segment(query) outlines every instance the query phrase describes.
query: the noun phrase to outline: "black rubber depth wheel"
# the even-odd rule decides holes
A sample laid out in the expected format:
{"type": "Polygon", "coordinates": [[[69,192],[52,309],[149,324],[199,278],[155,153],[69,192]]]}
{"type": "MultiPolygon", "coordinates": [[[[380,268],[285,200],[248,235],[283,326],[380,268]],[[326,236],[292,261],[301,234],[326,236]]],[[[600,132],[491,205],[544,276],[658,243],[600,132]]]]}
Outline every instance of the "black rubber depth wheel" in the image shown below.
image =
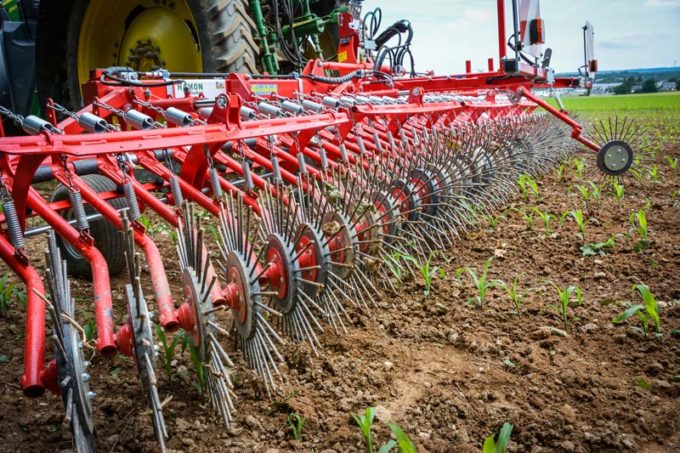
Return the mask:
{"type": "MultiPolygon", "coordinates": [[[[82,105],[81,88],[83,70],[88,71],[95,68],[81,68],[80,75],[78,66],[82,27],[89,6],[102,0],[72,0],[68,1],[42,0],[41,7],[37,48],[39,66],[38,71],[39,96],[42,101],[51,96],[60,102],[74,107],[82,105]]],[[[256,28],[249,11],[247,0],[181,0],[186,4],[193,18],[191,31],[202,59],[202,72],[223,72],[258,73],[259,46],[255,40],[256,28]]],[[[111,28],[104,23],[92,30],[87,41],[105,40],[111,49],[97,53],[95,66],[102,67],[127,65],[123,54],[127,49],[121,48],[124,36],[111,36],[111,28]]],[[[132,3],[125,22],[126,27],[134,22],[134,18],[147,8],[172,8],[174,4],[139,0],[132,3]]],[[[185,66],[180,62],[165,68],[175,72],[188,71],[196,72],[195,68],[185,66]]],[[[164,62],[163,42],[154,42],[160,49],[159,62],[164,62]]],[[[166,43],[169,50],[174,46],[166,43]]]]}
{"type": "MultiPolygon", "coordinates": [[[[89,222],[90,234],[93,238],[95,246],[102,254],[108,265],[109,274],[113,276],[118,274],[125,268],[124,245],[124,238],[112,224],[104,219],[97,219],[89,222]]],[[[63,257],[67,262],[68,270],[71,275],[79,276],[92,279],[92,271],[89,262],[69,244],[57,235],[57,244],[63,257]]],[[[110,179],[101,175],[86,175],[81,178],[94,190],[98,193],[116,191],[117,187],[110,179]]],[[[67,187],[59,185],[52,195],[52,201],[69,200],[69,191],[67,187]]],[[[127,206],[125,198],[121,197],[109,200],[109,204],[118,210],[127,206]]],[[[68,220],[73,220],[71,209],[62,212],[62,216],[68,220]]],[[[85,209],[87,216],[97,212],[87,204],[85,209]]]]}

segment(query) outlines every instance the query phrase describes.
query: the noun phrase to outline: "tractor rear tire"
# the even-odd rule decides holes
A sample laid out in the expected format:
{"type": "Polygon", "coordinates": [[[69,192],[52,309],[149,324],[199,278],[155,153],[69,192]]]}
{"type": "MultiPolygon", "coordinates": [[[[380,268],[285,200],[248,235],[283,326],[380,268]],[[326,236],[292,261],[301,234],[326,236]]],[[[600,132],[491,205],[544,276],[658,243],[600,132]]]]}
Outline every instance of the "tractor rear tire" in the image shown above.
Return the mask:
{"type": "MultiPolygon", "coordinates": [[[[120,273],[125,267],[125,257],[123,251],[125,247],[123,235],[108,221],[103,219],[89,221],[89,232],[93,239],[95,247],[100,251],[108,265],[109,275],[114,276],[120,273]]],[[[62,258],[67,261],[69,274],[90,279],[92,278],[92,270],[89,262],[69,244],[57,235],[57,244],[61,252],[62,258]]],[[[94,174],[81,177],[92,189],[98,193],[117,191],[117,187],[115,183],[105,176],[94,174]]],[[[65,186],[59,185],[52,195],[52,201],[61,201],[69,199],[69,189],[65,186]]],[[[124,197],[110,199],[108,203],[117,210],[127,207],[127,203],[124,197]]],[[[74,219],[70,210],[62,211],[62,216],[68,220],[74,219]]],[[[86,215],[96,213],[95,209],[85,204],[86,215]]]]}
{"type": "MultiPolygon", "coordinates": [[[[81,88],[78,66],[79,39],[84,18],[91,0],[43,0],[41,4],[40,29],[38,47],[38,62],[48,62],[45,67],[38,67],[39,80],[38,84],[41,103],[49,96],[74,108],[82,105],[81,88]],[[65,72],[65,78],[60,82],[60,74],[65,72]]],[[[202,58],[203,72],[219,72],[258,73],[258,64],[259,47],[255,40],[256,26],[249,14],[248,0],[183,0],[189,8],[194,21],[202,58]]],[[[119,66],[125,63],[112,53],[103,66],[119,66]]],[[[192,70],[180,65],[168,69],[179,72],[192,70]]]]}

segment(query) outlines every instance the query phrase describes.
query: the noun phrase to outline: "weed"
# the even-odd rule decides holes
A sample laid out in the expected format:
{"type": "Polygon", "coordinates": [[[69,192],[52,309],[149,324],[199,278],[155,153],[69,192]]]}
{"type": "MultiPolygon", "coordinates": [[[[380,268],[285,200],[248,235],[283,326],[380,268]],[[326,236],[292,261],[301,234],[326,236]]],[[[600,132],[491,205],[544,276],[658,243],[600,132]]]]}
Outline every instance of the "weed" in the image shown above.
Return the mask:
{"type": "Polygon", "coordinates": [[[306,423],[306,419],[302,416],[294,412],[289,414],[287,422],[290,429],[292,433],[293,438],[296,440],[300,440],[302,435],[302,431],[306,423]]]}
{"type": "Polygon", "coordinates": [[[548,211],[544,212],[537,208],[534,208],[534,211],[538,214],[542,221],[544,226],[545,231],[547,236],[549,236],[553,233],[550,226],[551,222],[554,217],[548,211]]]}
{"type": "Polygon", "coordinates": [[[580,210],[575,210],[570,212],[572,216],[576,222],[579,230],[579,234],[582,239],[585,240],[586,236],[586,228],[582,211],[580,210]]]}
{"type": "Polygon", "coordinates": [[[512,284],[508,285],[508,284],[501,280],[494,280],[493,282],[494,286],[498,286],[504,289],[512,302],[518,316],[521,316],[521,306],[525,296],[528,292],[528,290],[520,291],[519,286],[520,281],[519,276],[515,274],[512,284]]]}
{"type": "Polygon", "coordinates": [[[503,424],[503,425],[499,433],[493,434],[485,439],[482,449],[482,453],[504,453],[506,449],[507,443],[508,443],[513,429],[513,425],[507,422],[503,424]]]}
{"type": "Polygon", "coordinates": [[[366,444],[366,453],[373,453],[372,434],[371,430],[372,430],[373,421],[375,416],[375,409],[372,407],[366,407],[364,415],[359,416],[352,413],[352,417],[359,426],[361,430],[362,435],[366,444]]]}
{"type": "Polygon", "coordinates": [[[24,305],[26,301],[26,295],[24,291],[20,289],[20,287],[18,283],[10,281],[10,274],[6,273],[3,277],[0,278],[0,317],[4,318],[8,317],[10,306],[13,300],[18,300],[24,305]]]}
{"type": "Polygon", "coordinates": [[[434,255],[432,252],[424,262],[420,264],[419,270],[424,280],[425,284],[424,293],[425,297],[429,297],[432,284],[436,275],[439,275],[440,278],[444,278],[446,275],[445,269],[440,268],[436,266],[432,266],[431,262],[434,255]]]}
{"type": "Polygon", "coordinates": [[[590,244],[585,244],[580,247],[581,252],[583,257],[590,256],[594,256],[598,255],[598,254],[602,256],[606,255],[605,249],[609,248],[613,248],[615,245],[615,237],[613,236],[603,242],[599,242],[590,244]]]}
{"type": "Polygon", "coordinates": [[[165,369],[168,376],[172,377],[173,373],[172,362],[174,358],[176,349],[185,334],[184,331],[180,331],[173,337],[172,342],[169,343],[165,332],[161,327],[162,326],[155,324],[155,330],[156,336],[159,340],[161,344],[161,350],[158,356],[165,369]]]}
{"type": "MultiPolygon", "coordinates": [[[[488,280],[488,272],[494,257],[491,257],[486,260],[482,272],[479,276],[474,268],[466,268],[467,273],[470,275],[477,290],[477,295],[475,296],[476,306],[481,308],[490,288],[494,286],[493,282],[488,280]]],[[[472,303],[473,299],[470,299],[466,302],[472,303]]]]}
{"type": "Polygon", "coordinates": [[[83,325],[82,325],[85,336],[86,342],[90,342],[96,339],[96,323],[91,313],[86,310],[83,314],[85,321],[83,325]]]}
{"type": "Polygon", "coordinates": [[[568,319],[567,314],[568,308],[572,298],[575,293],[577,302],[580,306],[582,303],[582,291],[580,287],[574,286],[570,286],[564,289],[562,289],[552,282],[550,282],[557,292],[559,299],[560,305],[557,307],[562,320],[564,324],[564,328],[565,332],[568,332],[568,319]]]}
{"type": "Polygon", "coordinates": [[[634,304],[629,306],[629,308],[612,320],[613,324],[618,324],[622,323],[636,314],[640,322],[640,327],[632,327],[639,331],[646,337],[648,336],[650,322],[653,322],[657,336],[661,336],[660,318],[658,312],[657,302],[649,287],[643,284],[635,284],[632,289],[634,295],[636,291],[644,301],[644,305],[640,304],[634,304]]]}
{"type": "Polygon", "coordinates": [[[644,249],[649,246],[648,237],[647,218],[644,210],[640,208],[638,211],[631,213],[629,219],[634,231],[636,232],[639,238],[638,243],[634,246],[635,251],[639,251],[644,249]]]}

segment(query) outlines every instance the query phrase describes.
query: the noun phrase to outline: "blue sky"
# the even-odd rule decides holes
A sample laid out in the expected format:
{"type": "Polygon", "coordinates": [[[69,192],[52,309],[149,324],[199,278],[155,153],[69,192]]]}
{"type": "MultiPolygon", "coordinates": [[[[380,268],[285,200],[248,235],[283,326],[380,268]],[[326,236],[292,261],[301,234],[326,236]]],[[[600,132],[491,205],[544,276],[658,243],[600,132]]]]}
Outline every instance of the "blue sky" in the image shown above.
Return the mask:
{"type": "MultiPolygon", "coordinates": [[[[553,49],[552,66],[559,72],[573,71],[582,64],[582,27],[587,19],[595,26],[595,53],[601,70],[680,65],[680,0],[541,0],[541,14],[545,22],[547,45],[553,49]]],[[[497,58],[496,0],[364,0],[363,14],[378,6],[384,10],[381,29],[401,18],[410,20],[414,29],[413,50],[418,72],[433,68],[437,74],[464,72],[464,61],[471,58],[474,70],[486,68],[486,58],[491,57],[497,58]]],[[[509,25],[511,2],[507,0],[506,6],[509,25]]],[[[508,24],[508,34],[512,30],[508,24]]]]}

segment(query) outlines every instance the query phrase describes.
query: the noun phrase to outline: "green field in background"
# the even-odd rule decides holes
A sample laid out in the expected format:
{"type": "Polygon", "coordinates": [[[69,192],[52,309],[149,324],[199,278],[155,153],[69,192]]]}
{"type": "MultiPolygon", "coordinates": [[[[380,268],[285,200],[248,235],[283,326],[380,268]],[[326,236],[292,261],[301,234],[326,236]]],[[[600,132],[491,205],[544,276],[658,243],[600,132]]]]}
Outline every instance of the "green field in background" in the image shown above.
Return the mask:
{"type": "MultiPolygon", "coordinates": [[[[651,111],[680,112],[680,92],[669,92],[665,93],[642,94],[622,95],[594,96],[563,97],[562,100],[567,110],[577,112],[634,112],[651,111]]],[[[555,99],[550,99],[549,104],[556,106],[555,99]]]]}

